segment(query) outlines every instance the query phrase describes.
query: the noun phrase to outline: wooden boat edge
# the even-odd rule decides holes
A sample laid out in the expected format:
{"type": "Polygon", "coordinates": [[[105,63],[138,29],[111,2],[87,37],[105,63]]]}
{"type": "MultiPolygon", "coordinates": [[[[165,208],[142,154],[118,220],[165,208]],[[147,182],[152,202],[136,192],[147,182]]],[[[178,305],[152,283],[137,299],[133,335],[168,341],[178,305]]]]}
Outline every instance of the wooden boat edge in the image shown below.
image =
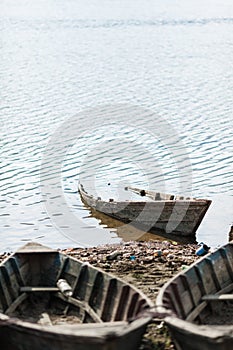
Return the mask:
{"type": "MultiPolygon", "coordinates": [[[[88,338],[91,342],[95,342],[97,338],[100,341],[105,341],[110,337],[120,337],[133,331],[146,326],[152,320],[152,315],[146,312],[132,320],[120,321],[109,321],[98,324],[97,323],[69,325],[64,326],[54,325],[50,327],[32,323],[8,316],[0,311],[0,327],[11,327],[27,333],[28,331],[32,332],[42,332],[52,336],[56,335],[61,335],[71,337],[78,337],[78,341],[83,338],[84,339],[88,338]],[[91,337],[90,333],[91,330],[93,333],[91,337]]],[[[111,278],[117,279],[134,290],[136,292],[144,299],[149,308],[144,311],[150,310],[150,308],[154,307],[154,303],[141,291],[135,286],[112,274],[92,265],[87,262],[83,262],[75,258],[57,250],[44,246],[36,242],[30,242],[18,249],[1,262],[0,266],[3,266],[6,262],[17,254],[38,254],[43,253],[47,254],[54,253],[67,257],[68,259],[77,261],[83,266],[87,266],[92,269],[107,275],[111,278]]]]}
{"type": "Polygon", "coordinates": [[[193,335],[205,338],[208,338],[213,341],[218,339],[219,340],[228,336],[232,339],[233,325],[199,325],[180,319],[177,317],[168,316],[164,318],[165,323],[170,327],[178,332],[186,333],[188,335],[193,335]]]}
{"type": "MultiPolygon", "coordinates": [[[[168,286],[180,276],[185,275],[187,271],[188,271],[195,267],[199,263],[207,259],[217,252],[221,248],[219,248],[214,251],[207,254],[199,259],[195,262],[190,265],[185,271],[181,271],[168,281],[161,287],[156,300],[156,309],[161,316],[165,315],[163,318],[165,322],[168,326],[172,333],[174,332],[174,340],[176,337],[175,333],[181,334],[185,334],[191,336],[193,335],[202,338],[207,338],[211,341],[220,341],[220,339],[227,338],[229,337],[232,341],[233,333],[233,325],[203,325],[201,324],[199,325],[186,320],[182,319],[177,316],[172,314],[170,310],[166,309],[163,305],[163,300],[162,300],[164,292],[168,286]]],[[[222,247],[223,248],[228,245],[233,245],[233,240],[222,247]]],[[[207,303],[204,300],[203,303],[207,303]]]]}
{"type": "Polygon", "coordinates": [[[151,317],[148,316],[137,319],[132,322],[123,321],[109,322],[105,322],[102,324],[91,323],[89,324],[67,325],[45,326],[24,321],[17,319],[12,318],[0,313],[0,327],[9,327],[20,330],[27,334],[28,332],[35,333],[39,333],[43,332],[44,335],[51,336],[60,335],[70,337],[77,337],[79,342],[88,337],[88,343],[94,343],[98,340],[100,342],[105,341],[111,337],[112,339],[123,336],[141,327],[145,326],[151,321],[151,317]]]}
{"type": "MultiPolygon", "coordinates": [[[[99,197],[95,197],[87,192],[86,191],[83,186],[83,185],[79,183],[78,186],[78,190],[81,196],[82,197],[91,199],[95,201],[99,201],[105,203],[116,203],[121,204],[136,203],[134,204],[141,203],[145,203],[145,200],[137,200],[132,201],[128,200],[120,201],[115,201],[114,199],[104,200],[103,199],[99,197]]],[[[201,205],[208,205],[207,210],[213,201],[211,199],[197,198],[191,198],[189,199],[162,199],[157,201],[155,200],[150,202],[146,202],[147,204],[158,203],[175,203],[173,202],[182,203],[193,203],[201,205]]]]}

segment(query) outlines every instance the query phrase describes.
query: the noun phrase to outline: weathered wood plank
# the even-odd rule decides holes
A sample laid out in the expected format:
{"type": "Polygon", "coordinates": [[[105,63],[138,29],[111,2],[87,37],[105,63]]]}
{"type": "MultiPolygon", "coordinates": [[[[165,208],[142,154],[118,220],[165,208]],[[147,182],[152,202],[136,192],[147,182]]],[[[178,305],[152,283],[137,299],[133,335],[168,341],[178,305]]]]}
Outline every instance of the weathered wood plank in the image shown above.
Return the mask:
{"type": "Polygon", "coordinates": [[[233,294],[223,294],[219,295],[213,294],[208,294],[210,295],[206,295],[202,297],[202,300],[207,301],[218,301],[229,300],[233,300],[233,294]]]}
{"type": "Polygon", "coordinates": [[[193,321],[199,316],[206,306],[207,305],[206,302],[203,301],[202,303],[198,304],[196,308],[187,316],[186,321],[192,322],[193,321]]]}
{"type": "Polygon", "coordinates": [[[67,257],[67,263],[62,264],[66,257],[58,251],[52,251],[38,244],[34,243],[20,250],[6,260],[12,259],[13,263],[2,262],[4,269],[0,269],[0,306],[1,310],[0,317],[0,328],[1,348],[8,349],[31,349],[38,350],[45,349],[56,350],[73,350],[78,349],[83,350],[90,349],[101,350],[109,348],[134,350],[138,348],[147,324],[152,319],[152,315],[145,315],[140,311],[153,306],[152,302],[141,292],[133,286],[90,265],[86,266],[75,258],[67,257]],[[72,312],[69,316],[73,316],[73,310],[83,319],[83,323],[90,321],[89,325],[81,324],[71,317],[72,324],[64,322],[64,325],[52,325],[53,316],[57,316],[56,310],[60,311],[67,310],[68,304],[72,312]],[[75,293],[79,291],[80,293],[74,294],[77,298],[66,296],[62,294],[56,284],[59,278],[66,279],[75,293]],[[120,300],[118,292],[113,299],[113,292],[121,290],[126,285],[130,295],[139,295],[126,306],[125,312],[123,308],[125,299],[120,300]],[[111,322],[103,322],[103,304],[111,317],[113,309],[123,310],[119,315],[120,321],[115,322],[110,316],[111,322]],[[123,320],[130,304],[130,313],[135,317],[129,322],[123,320]],[[107,308],[106,302],[111,302],[111,309],[107,308]],[[83,273],[81,278],[77,278],[79,271],[83,273]],[[111,281],[116,281],[111,284],[112,288],[108,288],[111,281]],[[7,268],[7,275],[2,271],[7,268]],[[7,286],[10,285],[11,291],[7,286]]]}
{"type": "Polygon", "coordinates": [[[79,300],[72,297],[66,297],[61,293],[59,292],[55,295],[59,298],[66,302],[82,309],[88,313],[95,322],[99,323],[103,323],[103,321],[101,319],[89,305],[84,301],[79,300]]]}
{"type": "Polygon", "coordinates": [[[24,293],[20,295],[18,295],[20,296],[16,299],[14,301],[4,313],[7,315],[9,315],[14,312],[21,303],[25,300],[26,300],[27,296],[27,295],[28,294],[24,293]]]}
{"type": "Polygon", "coordinates": [[[59,288],[57,287],[34,287],[28,286],[24,286],[20,288],[20,292],[48,292],[58,292],[59,290],[59,288]]]}
{"type": "Polygon", "coordinates": [[[38,323],[44,326],[52,326],[52,323],[48,313],[47,312],[43,312],[41,315],[39,320],[38,323]]]}
{"type": "Polygon", "coordinates": [[[210,350],[214,349],[223,350],[231,350],[233,342],[232,327],[233,276],[232,271],[233,243],[228,244],[212,252],[199,260],[188,269],[181,272],[160,289],[157,299],[157,304],[160,313],[173,312],[171,316],[165,318],[165,321],[172,335],[176,348],[180,350],[210,350]],[[182,313],[184,305],[191,302],[186,297],[186,293],[192,294],[191,301],[194,305],[190,309],[186,315],[182,313]],[[178,302],[174,305],[174,297],[176,291],[180,296],[181,306],[178,302]],[[180,278],[184,281],[182,289],[180,278]],[[175,285],[178,285],[177,291],[173,289],[175,285]],[[225,305],[218,301],[226,301],[225,305]]]}

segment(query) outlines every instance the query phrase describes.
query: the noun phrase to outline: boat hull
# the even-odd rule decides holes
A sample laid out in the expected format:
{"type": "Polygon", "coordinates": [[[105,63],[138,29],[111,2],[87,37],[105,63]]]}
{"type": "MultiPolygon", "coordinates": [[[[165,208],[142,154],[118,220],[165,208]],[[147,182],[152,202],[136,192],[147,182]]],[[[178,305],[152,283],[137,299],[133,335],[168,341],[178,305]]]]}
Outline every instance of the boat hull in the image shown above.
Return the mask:
{"type": "MultiPolygon", "coordinates": [[[[132,326],[132,330],[128,329],[123,335],[122,330],[119,326],[119,335],[117,332],[117,326],[112,327],[112,336],[111,333],[111,327],[109,327],[109,335],[106,334],[106,329],[99,330],[100,332],[104,330],[104,334],[102,339],[91,338],[92,329],[87,328],[82,330],[82,334],[79,333],[74,329],[71,334],[65,334],[64,329],[62,333],[59,329],[52,332],[46,329],[37,329],[29,325],[28,327],[17,322],[7,323],[5,322],[2,326],[2,321],[0,321],[0,331],[1,345],[2,349],[11,350],[29,350],[33,349],[38,350],[106,350],[128,349],[133,350],[140,348],[141,339],[146,329],[146,325],[145,322],[138,322],[136,331],[132,326]]],[[[98,326],[95,330],[98,331],[98,326]]]]}
{"type": "Polygon", "coordinates": [[[166,200],[144,201],[123,201],[119,202],[110,199],[110,201],[105,201],[99,198],[96,198],[88,194],[80,185],[79,191],[84,203],[97,211],[117,219],[126,223],[129,223],[146,231],[159,230],[170,234],[182,236],[195,236],[197,229],[199,226],[212,201],[203,199],[187,200],[166,200]]]}
{"type": "Polygon", "coordinates": [[[134,287],[111,275],[86,263],[81,262],[51,249],[32,243],[19,250],[0,265],[0,333],[1,345],[4,349],[11,350],[69,350],[116,350],[120,348],[133,350],[138,348],[147,325],[151,318],[147,310],[154,305],[146,296],[134,287]],[[72,296],[64,294],[56,286],[58,280],[65,280],[71,288],[72,296]]]}
{"type": "Polygon", "coordinates": [[[201,259],[186,270],[176,276],[166,284],[159,292],[156,303],[160,314],[170,314],[165,320],[175,344],[177,350],[231,350],[233,346],[233,323],[232,325],[233,314],[233,244],[229,243],[201,259]]]}

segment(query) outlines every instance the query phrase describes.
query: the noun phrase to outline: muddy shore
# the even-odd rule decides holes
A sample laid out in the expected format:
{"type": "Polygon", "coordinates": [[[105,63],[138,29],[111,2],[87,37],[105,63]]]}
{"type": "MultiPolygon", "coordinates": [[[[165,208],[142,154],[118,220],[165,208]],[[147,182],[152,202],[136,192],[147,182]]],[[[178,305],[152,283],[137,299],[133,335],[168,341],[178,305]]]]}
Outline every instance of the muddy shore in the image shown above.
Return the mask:
{"type": "MultiPolygon", "coordinates": [[[[91,264],[117,276],[126,281],[134,285],[141,290],[154,302],[155,302],[159,289],[170,279],[181,270],[184,269],[199,258],[195,253],[198,246],[195,244],[180,244],[176,242],[164,241],[152,241],[144,242],[133,241],[120,244],[107,245],[90,248],[71,248],[61,251],[64,253],[91,264]]],[[[174,349],[172,341],[164,324],[161,320],[155,320],[148,327],[143,339],[140,350],[170,350],[174,349]]],[[[4,260],[10,253],[0,255],[0,262],[4,260]]]]}

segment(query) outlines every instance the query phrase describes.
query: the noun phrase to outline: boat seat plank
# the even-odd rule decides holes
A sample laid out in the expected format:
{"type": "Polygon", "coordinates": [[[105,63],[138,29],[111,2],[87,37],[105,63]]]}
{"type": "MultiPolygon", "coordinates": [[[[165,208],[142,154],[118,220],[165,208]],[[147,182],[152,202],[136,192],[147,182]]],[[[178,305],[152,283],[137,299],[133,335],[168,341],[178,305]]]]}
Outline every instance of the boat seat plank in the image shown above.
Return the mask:
{"type": "Polygon", "coordinates": [[[202,297],[202,300],[205,301],[222,301],[233,300],[233,294],[223,294],[219,295],[213,294],[208,294],[210,295],[206,295],[202,297]]]}
{"type": "Polygon", "coordinates": [[[25,286],[20,288],[20,292],[48,292],[58,292],[59,290],[59,288],[55,287],[37,287],[25,286]]]}

